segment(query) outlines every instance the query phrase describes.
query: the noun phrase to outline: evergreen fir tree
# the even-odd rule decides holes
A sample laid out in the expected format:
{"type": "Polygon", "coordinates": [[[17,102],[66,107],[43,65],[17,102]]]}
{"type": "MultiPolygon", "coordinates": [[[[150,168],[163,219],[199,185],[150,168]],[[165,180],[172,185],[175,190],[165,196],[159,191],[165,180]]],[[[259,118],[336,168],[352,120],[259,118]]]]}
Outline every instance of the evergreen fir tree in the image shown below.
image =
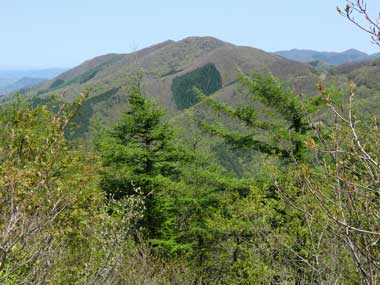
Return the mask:
{"type": "Polygon", "coordinates": [[[125,112],[121,121],[107,133],[98,145],[103,161],[104,168],[101,185],[108,197],[119,200],[132,195],[142,195],[145,202],[145,211],[142,223],[151,238],[157,236],[161,224],[165,220],[161,203],[156,203],[159,196],[170,189],[173,185],[173,180],[179,173],[178,162],[181,158],[181,154],[173,141],[173,131],[167,123],[163,121],[164,112],[157,107],[154,103],[143,96],[141,80],[135,79],[130,82],[128,91],[129,99],[129,111],[125,112]]]}

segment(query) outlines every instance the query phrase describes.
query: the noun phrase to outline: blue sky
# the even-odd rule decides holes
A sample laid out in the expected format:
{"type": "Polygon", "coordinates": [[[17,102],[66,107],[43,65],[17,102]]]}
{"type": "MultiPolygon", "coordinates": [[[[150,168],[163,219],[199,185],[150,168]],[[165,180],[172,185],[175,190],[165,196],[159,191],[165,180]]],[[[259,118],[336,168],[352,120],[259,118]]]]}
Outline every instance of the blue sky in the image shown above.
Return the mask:
{"type": "MultiPolygon", "coordinates": [[[[0,67],[71,67],[95,56],[113,52],[124,53],[169,39],[178,40],[188,36],[213,36],[236,44],[256,47],[269,51],[299,48],[333,51],[341,51],[351,48],[355,48],[368,52],[380,52],[380,48],[371,44],[369,38],[338,15],[335,9],[337,5],[344,6],[346,0],[233,0],[132,0],[0,0],[0,67]]],[[[380,0],[367,0],[368,4],[373,13],[380,12],[380,0]]]]}

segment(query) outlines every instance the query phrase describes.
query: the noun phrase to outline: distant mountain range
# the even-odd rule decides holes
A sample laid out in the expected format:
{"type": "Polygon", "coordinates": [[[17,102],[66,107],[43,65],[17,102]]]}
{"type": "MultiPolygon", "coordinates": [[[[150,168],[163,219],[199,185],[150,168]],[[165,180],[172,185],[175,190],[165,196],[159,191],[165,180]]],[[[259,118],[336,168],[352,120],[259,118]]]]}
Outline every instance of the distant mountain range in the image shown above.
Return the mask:
{"type": "Polygon", "coordinates": [[[22,89],[31,87],[42,83],[57,76],[68,69],[61,68],[49,68],[51,69],[21,70],[0,70],[0,96],[8,94],[16,91],[22,89]]]}
{"type": "Polygon", "coordinates": [[[281,51],[273,53],[291,60],[302,62],[309,62],[318,61],[330,64],[335,65],[352,62],[364,61],[371,60],[376,58],[380,58],[380,53],[370,55],[355,49],[350,49],[343,52],[321,52],[312,50],[298,49],[291,49],[293,50],[281,51]]]}
{"type": "Polygon", "coordinates": [[[11,84],[7,85],[1,89],[2,94],[4,94],[5,95],[16,91],[25,89],[33,87],[39,84],[41,84],[49,80],[49,79],[38,78],[24,77],[11,84]]]}

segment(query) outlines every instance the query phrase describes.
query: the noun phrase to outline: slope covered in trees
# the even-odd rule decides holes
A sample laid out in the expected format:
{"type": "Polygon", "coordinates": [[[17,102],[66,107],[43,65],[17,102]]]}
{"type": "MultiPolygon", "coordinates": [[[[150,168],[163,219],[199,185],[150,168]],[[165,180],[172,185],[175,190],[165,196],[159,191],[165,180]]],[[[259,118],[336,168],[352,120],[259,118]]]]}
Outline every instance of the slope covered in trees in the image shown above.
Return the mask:
{"type": "Polygon", "coordinates": [[[256,166],[255,171],[241,176],[223,167],[213,153],[208,152],[194,140],[184,141],[165,119],[159,107],[144,96],[144,86],[138,76],[129,82],[128,110],[113,128],[98,128],[95,138],[95,148],[91,150],[65,138],[65,132],[85,101],[86,95],[71,104],[60,103],[53,107],[33,105],[17,100],[2,106],[0,120],[2,127],[1,189],[1,282],[7,284],[31,283],[38,284],[188,284],[266,284],[361,283],[375,284],[379,279],[377,238],[379,234],[377,224],[378,129],[376,121],[363,121],[359,123],[353,108],[356,86],[352,83],[347,96],[333,88],[319,87],[319,96],[300,96],[273,76],[262,74],[240,74],[239,81],[241,95],[256,103],[236,106],[205,95],[198,89],[193,90],[209,114],[216,114],[212,121],[196,111],[195,118],[203,137],[218,138],[229,151],[237,151],[256,166]],[[326,115],[317,125],[314,120],[322,109],[326,115]],[[240,131],[229,123],[236,120],[243,127],[240,131]]]}
{"type": "Polygon", "coordinates": [[[319,76],[311,66],[304,64],[290,61],[275,55],[270,54],[258,49],[238,46],[210,37],[191,37],[176,42],[168,41],[128,54],[112,54],[101,56],[85,62],[77,67],[66,72],[44,84],[25,92],[25,96],[43,99],[49,98],[53,95],[60,96],[64,94],[64,102],[71,102],[79,92],[90,88],[91,111],[83,114],[83,126],[78,132],[76,137],[82,137],[88,135],[90,124],[97,118],[101,118],[110,126],[119,120],[122,112],[128,108],[127,100],[128,82],[131,73],[143,71],[145,95],[149,98],[153,98],[158,104],[168,112],[168,116],[172,117],[180,113],[184,109],[197,102],[196,98],[192,92],[192,84],[200,88],[206,93],[212,95],[216,93],[223,94],[227,98],[231,98],[233,94],[231,86],[236,86],[237,74],[237,68],[247,72],[252,69],[261,70],[269,70],[281,78],[292,82],[303,90],[313,90],[319,76]],[[102,95],[116,90],[111,96],[106,97],[102,95]]]}
{"type": "Polygon", "coordinates": [[[161,107],[167,111],[167,116],[178,121],[184,114],[183,110],[198,102],[192,91],[193,86],[200,88],[208,95],[218,97],[224,102],[234,104],[244,102],[244,98],[237,93],[238,86],[237,82],[239,70],[249,74],[252,70],[270,72],[277,77],[288,82],[290,87],[300,93],[316,95],[315,85],[321,80],[327,84],[331,82],[342,88],[348,85],[349,80],[353,80],[358,86],[357,92],[361,95],[358,104],[362,110],[370,113],[376,110],[377,102],[379,95],[376,76],[379,68],[376,60],[332,66],[322,65],[316,62],[311,65],[295,62],[257,49],[237,46],[214,38],[206,37],[192,37],[177,42],[169,41],[129,54],[111,54],[94,58],[46,83],[36,88],[35,87],[22,93],[29,98],[36,97],[38,101],[46,100],[52,96],[64,96],[63,101],[70,102],[75,98],[78,93],[89,88],[92,90],[77,121],[80,127],[76,129],[72,136],[76,138],[90,137],[91,124],[100,119],[110,126],[119,120],[122,112],[128,109],[128,82],[130,74],[142,70],[144,74],[144,87],[146,96],[155,100],[161,107]],[[202,70],[210,70],[204,74],[200,74],[202,70]]]}
{"type": "MultiPolygon", "coordinates": [[[[88,91],[74,99],[75,89],[82,85],[95,87],[96,79],[107,85],[112,77],[104,71],[115,65],[123,69],[130,56],[110,55],[88,62],[50,82],[50,90],[39,90],[38,97],[10,99],[0,106],[0,279],[1,284],[378,284],[380,280],[379,224],[380,138],[376,100],[378,94],[376,62],[343,65],[330,70],[315,70],[305,65],[277,65],[278,58],[259,52],[255,61],[255,72],[249,73],[241,69],[231,76],[225,55],[233,56],[237,47],[212,39],[189,39],[176,43],[171,41],[135,53],[134,65],[126,74],[114,72],[121,85],[112,89],[99,87],[95,96],[88,91]],[[77,140],[76,129],[82,134],[89,131],[91,118],[101,112],[115,112],[114,105],[125,104],[114,117],[115,123],[104,124],[105,116],[95,121],[88,140],[77,140]],[[177,96],[177,108],[168,116],[162,108],[161,94],[171,86],[162,78],[169,78],[175,87],[168,96],[177,96]],[[73,87],[66,98],[49,98],[49,91],[73,87]],[[315,75],[321,79],[313,92],[308,93],[303,82],[314,84],[315,75]],[[159,78],[152,74],[152,66],[169,67],[159,78]],[[173,62],[162,65],[176,54],[184,66],[181,71],[173,62]],[[297,75],[286,83],[277,77],[294,71],[297,75]],[[192,56],[199,61],[190,68],[184,55],[192,56]],[[302,67],[306,73],[298,74],[292,67],[302,67]],[[336,85],[322,80],[328,75],[336,85]],[[224,60],[212,62],[217,53],[224,60]],[[144,77],[138,72],[139,68],[146,68],[144,77]],[[266,66],[273,68],[272,73],[262,69],[266,66]],[[151,88],[162,83],[166,88],[151,88]],[[188,53],[180,53],[185,46],[188,53]]],[[[348,4],[345,10],[350,21],[352,10],[365,15],[363,0],[348,4]]],[[[368,30],[376,38],[379,28],[368,30]]]]}

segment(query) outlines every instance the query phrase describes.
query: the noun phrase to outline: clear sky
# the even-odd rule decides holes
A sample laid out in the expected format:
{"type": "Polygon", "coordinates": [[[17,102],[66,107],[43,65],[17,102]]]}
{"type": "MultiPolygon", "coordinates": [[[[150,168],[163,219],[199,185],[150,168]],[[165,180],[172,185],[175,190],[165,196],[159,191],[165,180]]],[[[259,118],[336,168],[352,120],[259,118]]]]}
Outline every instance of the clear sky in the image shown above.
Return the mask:
{"type": "MultiPolygon", "coordinates": [[[[213,36],[236,44],[255,47],[270,51],[298,48],[304,48],[327,51],[341,51],[351,48],[355,48],[368,52],[380,52],[380,48],[371,44],[368,36],[354,27],[337,14],[336,5],[344,6],[346,0],[181,0],[0,0],[0,67],[71,67],[95,56],[111,52],[124,53],[169,39],[178,40],[188,36],[213,36]]],[[[367,0],[368,4],[373,13],[380,12],[380,0],[367,0]]]]}

